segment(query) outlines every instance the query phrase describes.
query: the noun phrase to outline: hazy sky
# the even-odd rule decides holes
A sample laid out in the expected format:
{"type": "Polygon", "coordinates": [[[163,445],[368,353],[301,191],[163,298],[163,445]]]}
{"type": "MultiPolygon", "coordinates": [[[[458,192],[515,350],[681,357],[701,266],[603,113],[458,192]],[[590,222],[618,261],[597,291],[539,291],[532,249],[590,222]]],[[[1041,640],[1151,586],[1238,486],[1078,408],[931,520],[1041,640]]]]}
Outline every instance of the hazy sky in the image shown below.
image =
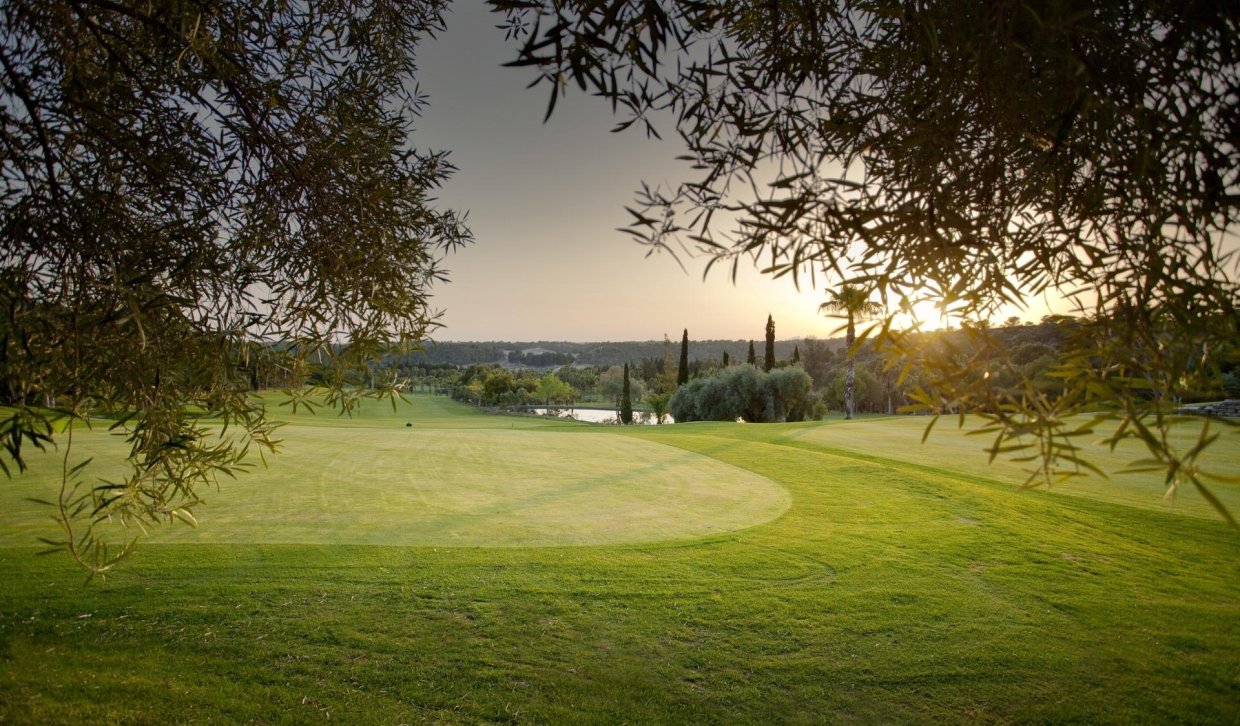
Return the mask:
{"type": "Polygon", "coordinates": [[[649,140],[638,130],[613,135],[610,107],[602,100],[578,93],[560,101],[547,125],[542,123],[547,97],[544,88],[526,89],[533,71],[500,67],[514,56],[493,16],[473,1],[457,3],[447,19],[448,31],[419,49],[420,89],[429,95],[429,106],[413,137],[417,146],[451,150],[451,160],[461,169],[439,196],[445,206],[469,210],[469,225],[478,241],[446,260],[452,282],[436,287],[434,305],[445,312],[438,340],[636,340],[678,338],[685,327],[694,339],[762,339],[768,312],[774,316],[778,339],[807,336],[831,337],[840,322],[817,315],[817,306],[825,298],[822,289],[796,291],[790,281],[774,281],[746,268],[734,286],[725,272],[717,269],[703,282],[704,258],[685,260],[686,273],[669,254],[653,254],[616,229],[628,222],[626,211],[642,181],[674,184],[687,178],[673,128],[660,129],[667,141],[649,140]]]}

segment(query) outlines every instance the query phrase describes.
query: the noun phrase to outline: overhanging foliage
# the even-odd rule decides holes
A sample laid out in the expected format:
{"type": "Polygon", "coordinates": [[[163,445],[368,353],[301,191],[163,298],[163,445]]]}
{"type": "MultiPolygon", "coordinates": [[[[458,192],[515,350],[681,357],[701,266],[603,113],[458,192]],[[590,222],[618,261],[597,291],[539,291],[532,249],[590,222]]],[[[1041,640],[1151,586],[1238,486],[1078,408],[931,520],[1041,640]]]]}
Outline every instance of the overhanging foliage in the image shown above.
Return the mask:
{"type": "MultiPolygon", "coordinates": [[[[873,292],[893,316],[929,299],[960,319],[986,320],[1000,309],[1052,293],[1076,300],[1082,319],[1054,396],[1032,387],[998,397],[974,359],[937,358],[912,347],[912,339],[883,322],[871,334],[898,359],[917,360],[931,372],[920,400],[923,411],[973,411],[991,419],[995,452],[1029,452],[1043,482],[1085,467],[1072,441],[1079,436],[1139,436],[1167,477],[1169,495],[1186,483],[1208,492],[1195,458],[1215,437],[1207,426],[1187,450],[1169,444],[1166,413],[1180,393],[1234,358],[1237,322],[1233,227],[1240,202],[1240,130],[1236,90],[1240,85],[1240,19],[1233,5],[1203,2],[976,2],[629,0],[490,0],[506,17],[519,51],[513,65],[533,67],[554,101],[573,88],[603,96],[620,115],[619,129],[637,126],[656,134],[659,121],[671,119],[696,177],[674,188],[643,187],[627,229],[638,242],[677,253],[703,254],[733,270],[749,258],[774,277],[849,283],[873,292]],[[1101,420],[1119,421],[1114,430],[1098,431],[1101,420]],[[1083,424],[1080,413],[1103,414],[1083,424]]],[[[988,345],[984,327],[973,326],[980,350],[988,345]]]]}
{"type": "Polygon", "coordinates": [[[247,448],[273,449],[277,442],[262,406],[248,394],[260,371],[295,386],[312,375],[345,411],[353,404],[369,358],[388,345],[420,341],[435,318],[427,299],[444,251],[469,239],[458,215],[434,208],[431,193],[452,169],[443,154],[418,151],[408,141],[423,100],[412,83],[416,43],[440,28],[441,2],[145,2],[13,0],[0,6],[0,226],[5,240],[0,260],[0,402],[7,463],[21,469],[29,448],[65,441],[65,485],[54,507],[65,537],[55,542],[96,572],[112,565],[94,526],[109,521],[141,525],[178,518],[190,521],[202,487],[246,464],[247,448]],[[107,415],[130,444],[130,475],[93,485],[71,459],[72,424],[107,415]]]}

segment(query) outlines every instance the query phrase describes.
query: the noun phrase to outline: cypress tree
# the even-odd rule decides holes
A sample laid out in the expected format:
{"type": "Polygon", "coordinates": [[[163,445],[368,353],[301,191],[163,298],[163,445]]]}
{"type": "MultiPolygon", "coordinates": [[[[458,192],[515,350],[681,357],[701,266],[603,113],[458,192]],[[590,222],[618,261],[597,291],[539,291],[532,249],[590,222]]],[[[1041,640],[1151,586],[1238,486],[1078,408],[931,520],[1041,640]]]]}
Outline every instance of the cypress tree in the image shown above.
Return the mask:
{"type": "Polygon", "coordinates": [[[799,345],[794,346],[794,351],[792,359],[792,363],[797,364],[801,363],[801,359],[799,351],[799,345]]]}
{"type": "Polygon", "coordinates": [[[633,418],[633,413],[630,390],[629,367],[625,362],[623,369],[623,382],[621,403],[620,410],[620,419],[622,424],[627,425],[632,424],[633,418]]]}
{"type": "Polygon", "coordinates": [[[730,365],[729,356],[728,352],[724,351],[722,355],[722,367],[725,368],[730,365]]]}
{"type": "Polygon", "coordinates": [[[683,331],[677,381],[677,386],[682,385],[688,382],[689,378],[688,349],[688,338],[687,329],[683,331]]]}
{"type": "Polygon", "coordinates": [[[775,338],[775,326],[772,315],[768,315],[768,320],[766,326],[765,352],[763,369],[768,372],[774,368],[775,364],[775,352],[774,348],[775,338]]]}
{"type": "Polygon", "coordinates": [[[749,343],[747,358],[747,364],[756,366],[756,358],[754,345],[752,340],[750,340],[749,343]]]}
{"type": "Polygon", "coordinates": [[[661,368],[658,383],[658,388],[660,392],[669,394],[675,391],[673,367],[673,361],[670,340],[665,332],[664,338],[661,368]]]}

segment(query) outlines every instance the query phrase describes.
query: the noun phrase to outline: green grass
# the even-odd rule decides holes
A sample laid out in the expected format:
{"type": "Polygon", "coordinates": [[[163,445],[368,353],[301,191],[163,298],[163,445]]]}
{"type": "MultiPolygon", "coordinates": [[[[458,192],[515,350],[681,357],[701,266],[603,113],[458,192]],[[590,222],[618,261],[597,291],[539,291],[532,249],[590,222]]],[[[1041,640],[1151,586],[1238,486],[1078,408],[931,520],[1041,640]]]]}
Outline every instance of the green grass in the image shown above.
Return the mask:
{"type": "MultiPolygon", "coordinates": [[[[402,419],[381,408],[332,427],[299,417],[286,430],[281,452],[272,465],[241,476],[218,493],[209,493],[199,510],[200,528],[170,527],[154,530],[152,542],[531,546],[660,541],[741,529],[775,518],[789,507],[788,492],[772,481],[747,470],[671,446],[619,434],[615,427],[549,426],[555,421],[532,418],[503,418],[452,411],[442,420],[459,428],[430,428],[441,402],[421,398],[402,419]],[[404,417],[421,422],[417,427],[404,427],[404,417]],[[502,428],[478,429],[484,421],[502,428]]],[[[58,491],[61,456],[30,456],[31,469],[8,485],[19,497],[0,513],[0,546],[28,545],[45,528],[49,507],[29,500],[55,500],[58,491]]],[[[75,434],[73,460],[116,461],[123,453],[116,436],[96,431],[75,434]]]]}
{"type": "MultiPolygon", "coordinates": [[[[895,466],[913,466],[931,474],[966,475],[1016,488],[1030,479],[1029,464],[1013,462],[1001,455],[992,464],[983,450],[993,442],[993,436],[969,435],[970,423],[962,430],[957,425],[958,418],[945,417],[937,423],[924,446],[921,442],[929,418],[903,416],[866,418],[843,425],[801,427],[789,431],[784,440],[801,442],[840,454],[888,462],[895,466]]],[[[1192,486],[1182,487],[1168,498],[1163,472],[1122,473],[1134,462],[1149,456],[1141,442],[1126,439],[1113,451],[1099,443],[1110,430],[1100,430],[1092,441],[1086,438],[1077,444],[1085,447],[1087,459],[1109,475],[1103,477],[1082,468],[1079,475],[1050,487],[1055,494],[1064,494],[1213,519],[1221,518],[1212,505],[1192,486]]],[[[1206,451],[1204,462],[1209,472],[1240,478],[1240,427],[1226,427],[1213,422],[1210,431],[1221,433],[1221,438],[1206,451]]],[[[1173,429],[1172,441],[1185,451],[1196,444],[1204,419],[1184,421],[1173,429]]],[[[1210,484],[1211,490],[1235,517],[1240,517],[1240,486],[1210,484]]]]}
{"type": "MultiPolygon", "coordinates": [[[[235,540],[227,544],[154,543],[113,577],[87,585],[62,557],[39,558],[23,547],[0,548],[0,723],[324,722],[391,723],[984,722],[1041,721],[1237,723],[1240,716],[1240,535],[1216,521],[1153,505],[1121,503],[1138,495],[1116,481],[1117,500],[1016,491],[1009,480],[964,455],[979,442],[936,434],[927,450],[904,446],[903,421],[778,425],[697,424],[622,430],[480,414],[437,400],[419,399],[414,431],[404,430],[405,419],[373,411],[350,422],[298,421],[285,431],[288,442],[332,431],[346,436],[435,436],[436,449],[451,449],[457,435],[502,441],[528,435],[532,448],[562,444],[584,467],[598,436],[653,451],[673,450],[754,476],[755,487],[775,483],[791,497],[787,512],[747,529],[652,542],[582,546],[462,547],[352,544],[324,524],[321,545],[235,540]]],[[[204,527],[235,528],[211,515],[263,483],[229,483],[204,511],[204,527]]],[[[278,501],[305,485],[290,475],[262,496],[278,501]]],[[[278,460],[267,476],[296,465],[291,452],[278,460]]],[[[11,481],[2,494],[6,515],[19,487],[11,481]]]]}

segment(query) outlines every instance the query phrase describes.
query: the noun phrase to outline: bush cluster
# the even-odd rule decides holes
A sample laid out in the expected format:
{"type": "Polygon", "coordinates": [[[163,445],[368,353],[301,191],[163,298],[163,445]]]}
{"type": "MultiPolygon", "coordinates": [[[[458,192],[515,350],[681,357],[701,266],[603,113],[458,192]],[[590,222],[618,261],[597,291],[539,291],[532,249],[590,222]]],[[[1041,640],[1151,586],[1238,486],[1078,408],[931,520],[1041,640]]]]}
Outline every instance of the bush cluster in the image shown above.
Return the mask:
{"type": "Polygon", "coordinates": [[[799,366],[779,368],[766,373],[753,365],[745,364],[727,367],[713,376],[694,379],[677,389],[670,402],[671,413],[677,422],[699,421],[703,420],[761,422],[800,421],[821,416],[810,376],[799,366]]]}

